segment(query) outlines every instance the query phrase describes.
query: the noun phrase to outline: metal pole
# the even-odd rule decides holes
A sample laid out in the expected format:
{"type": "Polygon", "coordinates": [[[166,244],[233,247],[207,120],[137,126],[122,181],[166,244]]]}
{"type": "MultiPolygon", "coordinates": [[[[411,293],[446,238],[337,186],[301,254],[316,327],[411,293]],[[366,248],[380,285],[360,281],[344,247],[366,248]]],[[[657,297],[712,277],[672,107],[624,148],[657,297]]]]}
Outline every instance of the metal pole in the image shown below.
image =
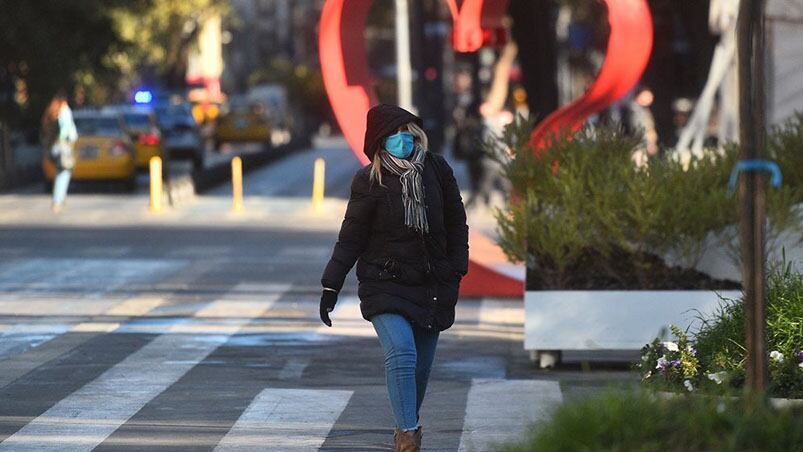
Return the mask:
{"type": "Polygon", "coordinates": [[[396,57],[397,69],[398,101],[399,106],[407,110],[415,113],[412,100],[412,73],[410,47],[409,20],[409,13],[408,0],[395,0],[395,4],[396,14],[395,18],[396,40],[396,57]]]}
{"type": "MultiPolygon", "coordinates": [[[[766,331],[765,219],[766,192],[763,172],[742,172],[739,185],[739,198],[741,207],[740,232],[746,327],[746,347],[747,351],[746,374],[747,388],[759,394],[766,393],[768,379],[766,331]]],[[[764,153],[766,132],[765,101],[764,8],[766,0],[741,0],[737,28],[740,89],[739,95],[741,159],[761,159],[764,153]]]]}

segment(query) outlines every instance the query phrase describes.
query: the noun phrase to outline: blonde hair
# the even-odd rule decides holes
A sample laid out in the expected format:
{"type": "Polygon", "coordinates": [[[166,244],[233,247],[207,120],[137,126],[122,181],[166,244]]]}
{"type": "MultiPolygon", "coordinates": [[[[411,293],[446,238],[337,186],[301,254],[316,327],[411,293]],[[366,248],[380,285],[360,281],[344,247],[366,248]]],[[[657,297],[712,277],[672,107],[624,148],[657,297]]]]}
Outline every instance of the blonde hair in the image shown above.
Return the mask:
{"type": "MultiPolygon", "coordinates": [[[[426,151],[428,151],[428,137],[422,128],[416,124],[411,122],[401,127],[401,130],[409,132],[414,135],[415,142],[419,145],[426,151]]],[[[377,182],[380,186],[384,187],[382,181],[381,168],[382,166],[380,153],[385,151],[381,145],[374,155],[369,174],[369,178],[371,182],[377,182]]]]}

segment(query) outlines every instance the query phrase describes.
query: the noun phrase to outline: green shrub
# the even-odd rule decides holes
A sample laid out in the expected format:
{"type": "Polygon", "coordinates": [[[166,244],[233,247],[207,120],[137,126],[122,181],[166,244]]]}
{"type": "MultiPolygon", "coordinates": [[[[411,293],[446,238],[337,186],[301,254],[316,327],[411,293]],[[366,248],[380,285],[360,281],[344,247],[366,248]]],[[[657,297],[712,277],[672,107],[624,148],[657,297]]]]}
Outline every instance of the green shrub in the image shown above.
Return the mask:
{"type": "Polygon", "coordinates": [[[624,393],[610,392],[594,398],[571,402],[557,408],[551,420],[540,426],[534,427],[523,441],[499,448],[507,452],[618,451],[626,452],[645,451],[803,451],[803,417],[801,413],[790,410],[775,411],[759,403],[752,404],[742,399],[721,400],[711,397],[682,397],[662,399],[643,393],[624,393]]]}
{"type": "MultiPolygon", "coordinates": [[[[518,117],[505,131],[501,139],[510,154],[499,160],[513,190],[509,204],[496,214],[501,247],[512,261],[527,263],[529,288],[552,289],[621,288],[625,289],[732,288],[724,283],[708,282],[703,275],[689,275],[665,265],[664,256],[677,256],[686,269],[694,268],[711,238],[716,236],[727,246],[738,246],[738,198],[728,192],[728,179],[738,157],[738,146],[727,146],[722,153],[712,152],[701,158],[693,157],[688,168],[672,158],[653,158],[641,169],[633,163],[632,156],[641,139],[610,128],[583,129],[569,138],[565,135],[554,140],[536,156],[527,143],[533,124],[518,117]],[[595,281],[576,280],[578,276],[594,275],[595,281]]],[[[769,190],[767,204],[770,248],[782,231],[791,231],[801,237],[801,214],[793,207],[803,201],[803,178],[799,177],[801,161],[799,143],[803,141],[803,115],[776,131],[769,140],[771,153],[789,177],[781,188],[769,190]]]]}
{"type": "MultiPolygon", "coordinates": [[[[717,393],[737,392],[742,390],[745,382],[745,320],[742,300],[724,300],[719,308],[711,318],[701,318],[702,326],[690,340],[686,333],[673,326],[672,331],[675,341],[663,342],[657,339],[642,350],[642,362],[638,365],[645,383],[658,388],[686,392],[688,383],[697,391],[717,393]]],[[[803,398],[803,275],[793,272],[790,264],[773,267],[768,276],[767,326],[770,383],[769,392],[772,396],[792,398],[803,398]]]]}
{"type": "Polygon", "coordinates": [[[781,125],[774,128],[768,136],[767,145],[769,157],[776,161],[782,170],[785,185],[795,188],[795,196],[797,202],[803,202],[803,112],[797,112],[794,116],[781,125]]]}

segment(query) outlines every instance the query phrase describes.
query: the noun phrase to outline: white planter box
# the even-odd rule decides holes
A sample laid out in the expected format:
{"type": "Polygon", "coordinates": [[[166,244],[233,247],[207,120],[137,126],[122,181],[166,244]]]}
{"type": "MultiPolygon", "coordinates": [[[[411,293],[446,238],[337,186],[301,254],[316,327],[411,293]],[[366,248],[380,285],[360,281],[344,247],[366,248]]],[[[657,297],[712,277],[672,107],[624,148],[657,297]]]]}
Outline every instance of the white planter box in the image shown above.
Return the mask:
{"type": "Polygon", "coordinates": [[[685,329],[699,315],[707,316],[716,310],[722,298],[737,299],[742,295],[740,291],[612,291],[526,291],[525,296],[525,349],[537,351],[592,350],[637,350],[653,340],[661,330],[673,324],[685,329]]]}

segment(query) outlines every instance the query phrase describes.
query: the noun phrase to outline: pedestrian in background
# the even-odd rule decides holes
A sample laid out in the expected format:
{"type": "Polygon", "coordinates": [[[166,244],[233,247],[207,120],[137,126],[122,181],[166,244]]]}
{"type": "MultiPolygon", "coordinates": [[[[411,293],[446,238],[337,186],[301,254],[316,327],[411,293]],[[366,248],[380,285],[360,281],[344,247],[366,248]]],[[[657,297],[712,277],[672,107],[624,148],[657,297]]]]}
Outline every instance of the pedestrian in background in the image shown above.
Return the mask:
{"type": "Polygon", "coordinates": [[[452,116],[454,123],[454,135],[452,143],[453,158],[465,161],[467,166],[471,191],[465,208],[470,208],[482,189],[482,184],[485,167],[483,161],[485,157],[482,142],[483,126],[479,111],[480,102],[473,88],[474,82],[469,69],[464,69],[456,73],[454,86],[456,103],[452,111],[452,116]]]}
{"type": "Polygon", "coordinates": [[[355,263],[359,285],[358,292],[362,316],[372,323],[384,351],[387,388],[396,425],[394,437],[396,451],[420,451],[422,432],[419,417],[440,332],[453,325],[460,281],[468,266],[468,231],[466,216],[459,189],[451,168],[443,157],[428,152],[428,139],[421,127],[421,119],[400,107],[381,104],[368,111],[364,151],[372,163],[358,171],[352,182],[350,199],[332,256],[322,276],[323,290],[320,305],[320,316],[325,325],[332,326],[328,313],[333,310],[346,276],[355,263]]]}
{"type": "Polygon", "coordinates": [[[507,152],[500,138],[504,132],[504,128],[514,120],[513,113],[505,109],[496,111],[492,108],[488,108],[488,103],[480,104],[480,112],[482,117],[481,136],[476,145],[479,149],[477,159],[473,164],[480,168],[476,170],[471,170],[471,163],[469,167],[472,173],[476,171],[477,179],[474,183],[474,188],[466,203],[466,208],[471,209],[476,207],[478,199],[484,207],[490,207],[493,194],[499,192],[503,196],[510,191],[510,184],[504,176],[503,169],[496,157],[507,152]]]}
{"type": "Polygon", "coordinates": [[[66,197],[72,170],[75,164],[74,145],[78,137],[77,131],[65,93],[58,93],[51,101],[43,114],[41,124],[41,132],[43,148],[47,156],[53,163],[56,169],[53,185],[52,211],[57,214],[62,210],[66,197]]]}

